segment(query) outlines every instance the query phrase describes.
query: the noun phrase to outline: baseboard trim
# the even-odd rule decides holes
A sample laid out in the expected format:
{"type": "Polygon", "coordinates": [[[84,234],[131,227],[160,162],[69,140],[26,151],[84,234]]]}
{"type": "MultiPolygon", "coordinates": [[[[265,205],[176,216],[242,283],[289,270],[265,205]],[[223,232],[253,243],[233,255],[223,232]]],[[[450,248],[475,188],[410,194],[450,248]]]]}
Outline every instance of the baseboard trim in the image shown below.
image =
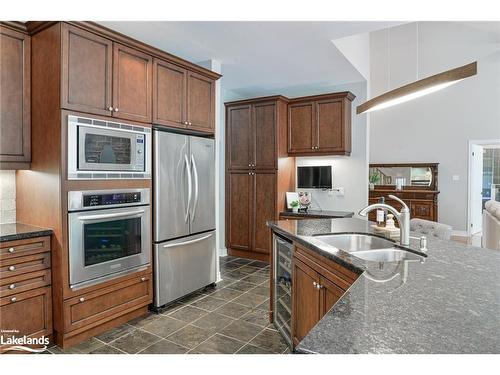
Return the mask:
{"type": "Polygon", "coordinates": [[[223,257],[228,255],[227,248],[223,247],[225,248],[219,248],[218,251],[218,255],[223,257]]]}
{"type": "Polygon", "coordinates": [[[452,230],[451,235],[451,236],[462,237],[469,237],[469,233],[468,235],[467,231],[462,231],[452,230]]]}

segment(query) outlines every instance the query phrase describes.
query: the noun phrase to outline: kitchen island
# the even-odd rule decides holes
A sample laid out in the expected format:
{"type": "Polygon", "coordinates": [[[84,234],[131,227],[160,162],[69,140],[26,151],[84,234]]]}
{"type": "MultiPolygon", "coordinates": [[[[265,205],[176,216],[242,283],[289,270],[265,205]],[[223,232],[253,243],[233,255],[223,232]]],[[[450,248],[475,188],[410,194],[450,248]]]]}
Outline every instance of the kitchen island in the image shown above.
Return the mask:
{"type": "MultiPolygon", "coordinates": [[[[360,353],[500,353],[500,252],[432,238],[427,239],[427,256],[420,261],[385,263],[365,261],[342,250],[318,241],[318,235],[351,233],[373,234],[372,223],[358,219],[347,218],[343,219],[330,219],[268,222],[272,231],[290,240],[296,245],[304,248],[359,274],[356,280],[294,349],[299,353],[322,353],[337,354],[360,353]]],[[[410,246],[412,250],[419,251],[419,240],[412,240],[410,246]]]]}

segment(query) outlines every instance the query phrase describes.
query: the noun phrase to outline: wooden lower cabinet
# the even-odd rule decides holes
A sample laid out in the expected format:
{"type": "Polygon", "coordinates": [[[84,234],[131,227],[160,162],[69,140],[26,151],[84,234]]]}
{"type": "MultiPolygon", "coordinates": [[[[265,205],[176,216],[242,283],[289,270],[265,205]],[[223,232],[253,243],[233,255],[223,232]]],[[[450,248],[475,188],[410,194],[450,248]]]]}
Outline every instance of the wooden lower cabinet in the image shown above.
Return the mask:
{"type": "Polygon", "coordinates": [[[356,279],[358,275],[334,262],[318,255],[301,247],[296,246],[293,259],[292,272],[292,337],[293,345],[296,346],[333,306],[342,296],[345,292],[356,279]]]}

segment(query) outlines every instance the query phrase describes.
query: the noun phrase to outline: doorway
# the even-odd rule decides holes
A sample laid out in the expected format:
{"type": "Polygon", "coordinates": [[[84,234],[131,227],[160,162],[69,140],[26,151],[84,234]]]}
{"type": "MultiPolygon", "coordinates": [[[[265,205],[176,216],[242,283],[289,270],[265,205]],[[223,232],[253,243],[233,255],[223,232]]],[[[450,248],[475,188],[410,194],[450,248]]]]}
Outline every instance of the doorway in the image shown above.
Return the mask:
{"type": "Polygon", "coordinates": [[[492,199],[500,202],[500,140],[483,140],[481,141],[469,141],[469,163],[468,186],[469,197],[468,202],[468,236],[472,239],[480,239],[482,228],[482,212],[487,201],[492,199]]]}

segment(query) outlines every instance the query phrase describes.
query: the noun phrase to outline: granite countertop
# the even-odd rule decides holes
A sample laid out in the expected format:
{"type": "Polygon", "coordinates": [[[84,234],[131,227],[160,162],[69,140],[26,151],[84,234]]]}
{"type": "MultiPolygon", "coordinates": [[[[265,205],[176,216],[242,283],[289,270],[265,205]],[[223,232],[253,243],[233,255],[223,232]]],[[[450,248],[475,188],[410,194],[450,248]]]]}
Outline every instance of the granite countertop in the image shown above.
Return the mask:
{"type": "Polygon", "coordinates": [[[297,217],[306,217],[313,216],[311,217],[332,218],[349,218],[353,216],[355,212],[341,211],[318,210],[306,210],[308,211],[299,212],[295,213],[291,211],[286,211],[280,212],[280,215],[283,215],[297,217]]]}
{"type": "MultiPolygon", "coordinates": [[[[370,222],[358,219],[321,219],[317,220],[281,221],[267,223],[272,230],[337,262],[361,274],[352,286],[299,344],[295,351],[306,353],[500,353],[500,251],[479,248],[429,237],[427,243],[428,251],[424,262],[377,263],[364,261],[334,247],[323,246],[313,235],[335,233],[374,233],[370,222]],[[374,279],[387,279],[398,273],[396,277],[385,283],[374,279]]],[[[410,248],[419,251],[419,240],[411,240],[410,248]]]]}
{"type": "Polygon", "coordinates": [[[50,235],[54,232],[50,229],[44,228],[26,224],[20,223],[11,223],[7,224],[0,224],[0,242],[12,241],[50,235]]]}

